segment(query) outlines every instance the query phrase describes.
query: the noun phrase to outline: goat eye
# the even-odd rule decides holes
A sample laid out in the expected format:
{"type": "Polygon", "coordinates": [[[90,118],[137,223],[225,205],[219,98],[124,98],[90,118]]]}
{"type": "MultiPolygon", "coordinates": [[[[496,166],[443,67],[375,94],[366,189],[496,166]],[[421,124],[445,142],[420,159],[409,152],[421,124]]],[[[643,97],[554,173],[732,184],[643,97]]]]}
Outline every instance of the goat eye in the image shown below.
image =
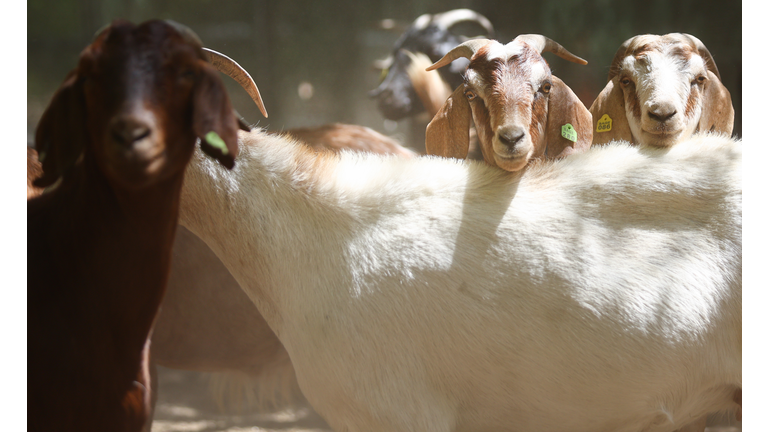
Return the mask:
{"type": "Polygon", "coordinates": [[[706,76],[702,75],[699,75],[692,83],[692,85],[701,84],[702,84],[707,80],[706,76]]]}
{"type": "Polygon", "coordinates": [[[546,94],[547,94],[550,92],[552,85],[549,83],[544,83],[541,88],[541,91],[546,94]]]}
{"type": "Polygon", "coordinates": [[[624,86],[628,86],[632,81],[628,78],[622,78],[620,81],[621,85],[624,86]]]}
{"type": "Polygon", "coordinates": [[[470,90],[469,90],[464,93],[468,100],[472,100],[476,97],[475,93],[470,90]]]}

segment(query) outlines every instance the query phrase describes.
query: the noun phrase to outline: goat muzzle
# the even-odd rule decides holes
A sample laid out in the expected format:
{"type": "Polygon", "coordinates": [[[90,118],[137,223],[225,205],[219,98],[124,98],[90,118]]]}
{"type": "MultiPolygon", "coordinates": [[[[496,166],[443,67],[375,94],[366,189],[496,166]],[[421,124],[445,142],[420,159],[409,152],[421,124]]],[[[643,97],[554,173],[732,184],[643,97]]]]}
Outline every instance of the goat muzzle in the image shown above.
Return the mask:
{"type": "Polygon", "coordinates": [[[518,126],[508,126],[510,127],[499,128],[496,134],[498,141],[511,149],[512,149],[522,140],[525,135],[525,130],[518,126]]]}
{"type": "Polygon", "coordinates": [[[131,148],[134,144],[148,138],[152,135],[152,129],[145,121],[132,117],[117,117],[110,122],[109,129],[109,135],[113,143],[120,147],[123,147],[127,149],[131,148]]]}

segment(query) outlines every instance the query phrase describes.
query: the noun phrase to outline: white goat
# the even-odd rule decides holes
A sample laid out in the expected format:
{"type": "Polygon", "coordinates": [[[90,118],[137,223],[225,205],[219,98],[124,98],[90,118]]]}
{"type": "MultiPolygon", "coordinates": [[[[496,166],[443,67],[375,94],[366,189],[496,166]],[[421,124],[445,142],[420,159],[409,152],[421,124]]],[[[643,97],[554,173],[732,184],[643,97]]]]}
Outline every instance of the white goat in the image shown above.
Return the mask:
{"type": "Polygon", "coordinates": [[[489,430],[661,432],[699,424],[709,412],[738,409],[741,381],[741,143],[722,136],[699,136],[668,149],[634,147],[624,143],[599,147],[560,160],[535,163],[522,172],[510,173],[480,163],[433,157],[411,159],[352,153],[318,155],[287,139],[255,131],[241,134],[236,168],[229,172],[198,152],[186,172],[179,222],[206,241],[229,269],[283,343],[293,362],[301,389],[313,406],[336,431],[485,431],[489,430]]]}
{"type": "Polygon", "coordinates": [[[485,162],[508,171],[518,171],[534,158],[556,158],[586,150],[592,143],[592,116],[581,101],[564,82],[552,74],[541,53],[552,52],[566,60],[581,64],[588,63],[569,52],[556,42],[544,36],[531,34],[517,36],[513,41],[505,45],[494,40],[475,39],[460,44],[426,70],[432,70],[443,67],[460,58],[470,58],[463,84],[459,85],[430,122],[426,131],[426,149],[429,154],[463,159],[468,155],[470,119],[474,120],[478,139],[485,162]]]}
{"type": "Polygon", "coordinates": [[[660,146],[669,146],[688,138],[695,132],[720,132],[730,135],[733,129],[734,111],[730,94],[721,82],[719,72],[711,54],[699,39],[687,34],[673,33],[665,35],[639,35],[625,41],[617,51],[610,67],[607,84],[590,108],[594,129],[593,144],[601,144],[617,140],[625,140],[637,144],[660,146]]]}

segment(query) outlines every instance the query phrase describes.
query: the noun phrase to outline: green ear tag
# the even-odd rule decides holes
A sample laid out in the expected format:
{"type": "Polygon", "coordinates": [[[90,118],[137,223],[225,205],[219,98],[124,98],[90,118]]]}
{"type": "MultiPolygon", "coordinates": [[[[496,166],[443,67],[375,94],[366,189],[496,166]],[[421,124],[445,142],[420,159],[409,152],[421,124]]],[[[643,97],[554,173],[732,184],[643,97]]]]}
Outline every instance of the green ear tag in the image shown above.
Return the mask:
{"type": "Polygon", "coordinates": [[[596,129],[596,132],[607,132],[611,130],[612,126],[612,119],[610,118],[608,114],[604,114],[598,121],[596,129]]]}
{"type": "Polygon", "coordinates": [[[225,155],[229,153],[228,149],[225,143],[221,137],[214,131],[210,131],[205,135],[204,140],[210,145],[218,149],[225,155]]]}
{"type": "Polygon", "coordinates": [[[577,133],[576,131],[570,123],[567,123],[561,127],[561,135],[565,138],[571,141],[576,142],[577,140],[577,133]]]}

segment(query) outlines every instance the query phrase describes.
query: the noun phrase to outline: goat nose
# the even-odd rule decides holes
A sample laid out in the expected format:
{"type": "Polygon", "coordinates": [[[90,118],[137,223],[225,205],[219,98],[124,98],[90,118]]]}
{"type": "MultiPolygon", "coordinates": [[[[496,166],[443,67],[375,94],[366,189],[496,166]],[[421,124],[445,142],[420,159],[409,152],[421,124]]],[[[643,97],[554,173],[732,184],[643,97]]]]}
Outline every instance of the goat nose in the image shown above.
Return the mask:
{"type": "Polygon", "coordinates": [[[505,145],[510,147],[514,147],[525,135],[525,131],[521,128],[517,127],[508,127],[500,129],[497,133],[498,140],[505,145]]]}
{"type": "Polygon", "coordinates": [[[130,118],[118,118],[111,121],[110,130],[111,137],[115,143],[125,147],[129,147],[134,143],[142,140],[148,137],[151,133],[151,129],[143,122],[137,119],[128,117],[130,118]]]}
{"type": "Polygon", "coordinates": [[[668,120],[674,116],[677,111],[673,109],[672,110],[668,110],[660,108],[655,109],[649,109],[648,116],[652,119],[658,122],[664,122],[668,120]]]}

